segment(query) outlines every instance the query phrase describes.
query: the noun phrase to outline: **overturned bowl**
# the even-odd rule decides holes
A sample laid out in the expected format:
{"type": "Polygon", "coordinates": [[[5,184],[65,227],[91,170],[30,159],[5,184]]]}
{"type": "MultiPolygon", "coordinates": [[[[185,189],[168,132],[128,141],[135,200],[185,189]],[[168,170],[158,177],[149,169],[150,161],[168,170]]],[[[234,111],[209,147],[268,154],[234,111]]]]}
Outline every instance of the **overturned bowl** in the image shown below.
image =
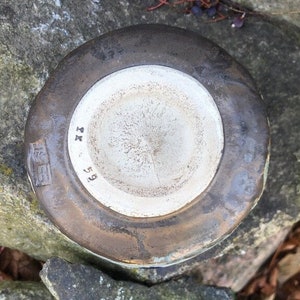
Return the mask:
{"type": "Polygon", "coordinates": [[[236,228],[257,202],[261,196],[266,178],[269,152],[269,139],[268,124],[263,103],[248,73],[223,50],[208,40],[190,31],[161,25],[138,25],[114,31],[87,42],[66,56],[46,83],[33,104],[27,121],[25,135],[27,169],[34,190],[42,206],[53,222],[60,230],[77,243],[103,258],[117,264],[141,267],[162,267],[182,262],[204,253],[226,237],[236,228]]]}

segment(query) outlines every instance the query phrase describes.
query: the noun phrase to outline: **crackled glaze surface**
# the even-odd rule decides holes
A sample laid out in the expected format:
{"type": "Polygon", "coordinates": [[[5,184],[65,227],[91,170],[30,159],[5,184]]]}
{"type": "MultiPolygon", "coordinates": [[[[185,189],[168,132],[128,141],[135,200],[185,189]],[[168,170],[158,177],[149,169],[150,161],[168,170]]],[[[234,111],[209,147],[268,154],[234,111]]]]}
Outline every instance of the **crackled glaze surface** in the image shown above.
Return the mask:
{"type": "Polygon", "coordinates": [[[149,217],[158,216],[174,212],[193,200],[204,191],[211,181],[217,169],[220,160],[224,142],[222,121],[217,107],[212,97],[204,86],[189,75],[171,68],[155,65],[146,65],[123,69],[108,76],[96,83],[84,96],[76,108],[72,117],[68,134],[68,148],[73,167],[85,188],[101,203],[119,213],[135,217],[149,217]]]}

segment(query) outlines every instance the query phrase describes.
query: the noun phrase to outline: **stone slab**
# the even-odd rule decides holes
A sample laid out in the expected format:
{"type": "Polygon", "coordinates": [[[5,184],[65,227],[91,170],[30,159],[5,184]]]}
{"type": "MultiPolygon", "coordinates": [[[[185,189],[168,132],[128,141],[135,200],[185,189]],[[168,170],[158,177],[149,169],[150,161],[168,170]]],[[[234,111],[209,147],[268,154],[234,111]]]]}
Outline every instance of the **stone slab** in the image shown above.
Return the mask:
{"type": "Polygon", "coordinates": [[[259,13],[266,14],[273,17],[277,19],[283,19],[299,27],[300,27],[300,15],[299,2],[294,0],[271,0],[273,1],[265,0],[237,0],[236,3],[240,3],[241,5],[246,6],[259,13]]]}
{"type": "Polygon", "coordinates": [[[126,281],[115,280],[111,278],[104,273],[90,266],[86,266],[81,264],[71,264],[59,258],[52,258],[46,262],[40,274],[44,283],[52,294],[57,300],[74,299],[90,299],[113,300],[117,299],[122,300],[132,300],[136,299],[141,300],[155,299],[190,300],[234,300],[234,295],[230,290],[225,288],[217,288],[196,284],[192,279],[182,279],[160,284],[150,287],[139,284],[126,281]]]}
{"type": "Polygon", "coordinates": [[[0,299],[3,300],[42,300],[40,299],[47,300],[53,300],[54,298],[44,285],[40,282],[30,282],[10,281],[0,281],[0,299]]]}

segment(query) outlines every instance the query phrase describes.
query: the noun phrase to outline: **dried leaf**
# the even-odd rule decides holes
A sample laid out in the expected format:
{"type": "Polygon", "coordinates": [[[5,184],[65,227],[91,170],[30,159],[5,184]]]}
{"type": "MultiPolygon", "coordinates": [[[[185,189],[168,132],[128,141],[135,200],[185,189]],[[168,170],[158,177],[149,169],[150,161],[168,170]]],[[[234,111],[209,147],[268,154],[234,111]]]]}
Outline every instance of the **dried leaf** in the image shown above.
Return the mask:
{"type": "Polygon", "coordinates": [[[279,273],[278,280],[280,284],[282,284],[290,278],[300,271],[300,249],[298,248],[296,253],[287,255],[279,261],[278,265],[279,273]]]}
{"type": "Polygon", "coordinates": [[[41,269],[41,263],[37,261],[25,254],[17,250],[12,250],[8,248],[5,248],[0,255],[0,270],[7,275],[11,276],[15,280],[23,280],[38,281],[40,280],[39,273],[41,269]]]}
{"type": "Polygon", "coordinates": [[[7,280],[13,280],[13,278],[5,273],[0,271],[0,281],[7,280]]]}
{"type": "Polygon", "coordinates": [[[300,300],[300,298],[295,298],[298,294],[299,296],[300,290],[300,272],[299,272],[286,281],[278,290],[277,292],[278,296],[276,299],[277,300],[287,300],[296,299],[300,300]],[[294,298],[291,298],[293,296],[294,298]]]}
{"type": "Polygon", "coordinates": [[[292,292],[288,297],[287,300],[300,300],[300,291],[296,291],[292,292]]]}
{"type": "Polygon", "coordinates": [[[273,255],[269,263],[263,267],[253,280],[239,293],[239,296],[247,296],[254,299],[273,299],[276,292],[275,300],[300,300],[300,221],[294,227],[287,237],[286,241],[281,244],[273,255]]]}
{"type": "Polygon", "coordinates": [[[279,252],[290,251],[292,251],[296,249],[298,245],[298,243],[293,242],[290,240],[287,242],[283,243],[281,247],[279,248],[279,252]]]}
{"type": "Polygon", "coordinates": [[[277,285],[277,283],[279,271],[277,267],[275,267],[275,269],[274,267],[270,273],[269,278],[268,282],[269,280],[270,285],[274,287],[274,289],[277,285]]]}
{"type": "Polygon", "coordinates": [[[248,296],[253,294],[261,290],[262,287],[265,286],[267,279],[265,275],[260,275],[253,279],[240,293],[240,295],[244,296],[248,296]]]}
{"type": "Polygon", "coordinates": [[[265,296],[269,296],[275,293],[276,289],[276,288],[268,283],[267,283],[261,288],[260,292],[261,290],[261,293],[265,296]]]}

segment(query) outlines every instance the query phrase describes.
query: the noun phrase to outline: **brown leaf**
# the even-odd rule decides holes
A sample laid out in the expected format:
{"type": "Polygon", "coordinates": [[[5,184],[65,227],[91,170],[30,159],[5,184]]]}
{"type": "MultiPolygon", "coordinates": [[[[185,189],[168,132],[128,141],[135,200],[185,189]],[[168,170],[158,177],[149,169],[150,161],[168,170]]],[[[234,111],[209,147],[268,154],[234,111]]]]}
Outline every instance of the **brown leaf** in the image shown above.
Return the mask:
{"type": "Polygon", "coordinates": [[[279,249],[280,252],[290,251],[295,250],[295,249],[298,245],[299,244],[291,241],[293,240],[289,240],[288,242],[283,243],[279,249]]]}
{"type": "Polygon", "coordinates": [[[244,296],[248,296],[253,294],[261,290],[262,287],[266,284],[267,278],[265,275],[260,275],[253,279],[240,293],[240,295],[244,296]]]}
{"type": "Polygon", "coordinates": [[[276,287],[277,285],[278,276],[279,272],[277,267],[274,268],[270,271],[269,280],[268,280],[271,286],[276,287]]]}
{"type": "Polygon", "coordinates": [[[275,287],[267,283],[260,289],[262,290],[260,290],[263,295],[266,296],[270,296],[275,293],[276,289],[275,287]]]}
{"type": "Polygon", "coordinates": [[[277,292],[278,296],[276,299],[277,300],[292,300],[290,299],[298,300],[297,295],[299,295],[300,291],[300,272],[299,272],[286,281],[278,290],[277,292]],[[295,298],[289,298],[293,296],[295,298]]]}
{"type": "Polygon", "coordinates": [[[300,291],[294,291],[288,296],[287,300],[300,300],[300,291]]]}
{"type": "Polygon", "coordinates": [[[269,269],[271,269],[275,267],[280,259],[285,255],[289,253],[291,253],[297,249],[297,245],[294,245],[296,244],[290,242],[290,240],[283,242],[277,249],[273,255],[269,264],[269,269]]]}
{"type": "Polygon", "coordinates": [[[5,273],[0,271],[0,281],[7,280],[13,280],[13,278],[5,273]]]}
{"type": "Polygon", "coordinates": [[[298,248],[296,253],[287,255],[280,260],[278,264],[279,274],[278,280],[280,284],[282,284],[290,278],[300,271],[300,249],[298,248]]]}
{"type": "Polygon", "coordinates": [[[41,263],[37,261],[25,254],[17,250],[13,250],[8,248],[5,248],[0,255],[0,271],[1,271],[10,276],[15,280],[23,280],[38,281],[40,280],[39,273],[41,269],[41,263]]]}

